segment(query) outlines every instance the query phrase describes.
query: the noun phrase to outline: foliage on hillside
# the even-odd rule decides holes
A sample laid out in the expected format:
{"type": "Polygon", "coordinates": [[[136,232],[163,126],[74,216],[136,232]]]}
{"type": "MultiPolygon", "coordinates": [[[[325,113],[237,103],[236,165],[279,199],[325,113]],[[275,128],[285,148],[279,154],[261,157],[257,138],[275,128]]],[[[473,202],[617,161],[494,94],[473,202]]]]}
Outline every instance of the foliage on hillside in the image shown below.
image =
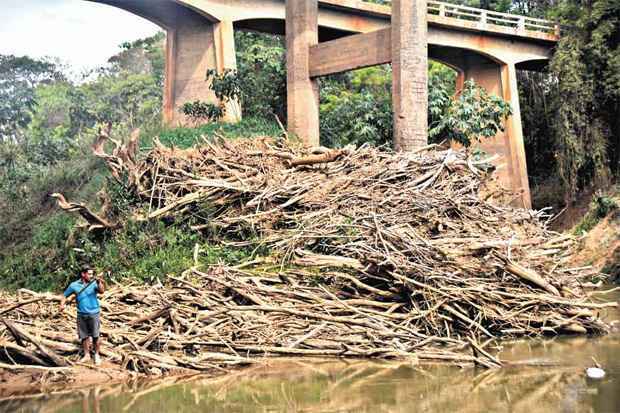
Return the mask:
{"type": "Polygon", "coordinates": [[[588,184],[602,186],[609,182],[610,174],[617,177],[620,172],[620,3],[613,0],[579,1],[564,1],[557,12],[562,22],[573,25],[560,41],[552,63],[552,69],[558,77],[557,97],[562,104],[558,105],[557,114],[554,124],[555,137],[558,153],[558,170],[566,187],[568,195],[572,195],[588,184]]]}
{"type": "MultiPolygon", "coordinates": [[[[53,165],[33,167],[27,171],[18,168],[22,176],[19,186],[9,187],[10,180],[2,179],[2,194],[0,198],[0,287],[12,289],[25,287],[37,290],[56,289],[75,277],[78,267],[86,260],[99,268],[108,268],[120,277],[129,276],[145,281],[152,281],[151,276],[155,273],[174,273],[186,268],[192,261],[192,249],[197,242],[202,243],[204,251],[202,255],[209,263],[232,262],[248,254],[243,250],[209,246],[188,228],[191,222],[183,222],[174,225],[130,223],[119,232],[100,238],[83,236],[82,231],[74,229],[77,219],[58,210],[55,201],[48,196],[53,192],[61,192],[71,199],[85,201],[96,210],[102,205],[97,195],[101,188],[106,188],[119,215],[128,212],[123,206],[130,203],[123,189],[111,181],[100,160],[94,158],[89,145],[78,147],[79,152],[67,160],[57,161],[53,165]]],[[[198,128],[161,129],[143,133],[144,148],[148,149],[150,140],[155,134],[163,144],[184,148],[203,142],[204,137],[222,136],[231,139],[238,137],[276,135],[280,132],[277,125],[260,120],[248,118],[236,125],[214,123],[198,128]]]]}

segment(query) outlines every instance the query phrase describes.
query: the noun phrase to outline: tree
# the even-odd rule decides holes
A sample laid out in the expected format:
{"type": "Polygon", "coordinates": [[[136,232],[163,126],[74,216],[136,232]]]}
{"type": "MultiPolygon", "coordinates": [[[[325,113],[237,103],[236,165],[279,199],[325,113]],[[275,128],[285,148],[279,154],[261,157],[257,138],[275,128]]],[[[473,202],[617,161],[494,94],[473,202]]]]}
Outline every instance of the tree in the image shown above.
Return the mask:
{"type": "Polygon", "coordinates": [[[159,32],[152,36],[132,42],[125,42],[121,44],[121,51],[107,61],[112,64],[112,70],[117,73],[124,72],[135,74],[145,74],[154,76],[157,83],[163,87],[165,60],[164,45],[166,36],[164,32],[159,32]]]}
{"type": "Polygon", "coordinates": [[[566,0],[561,2],[556,10],[558,18],[569,26],[563,34],[551,64],[551,69],[557,78],[557,98],[559,103],[553,125],[558,171],[566,188],[567,201],[573,198],[579,190],[591,185],[598,187],[606,185],[612,175],[617,178],[620,174],[620,3],[615,0],[566,0]]]}
{"type": "Polygon", "coordinates": [[[234,34],[237,48],[237,71],[239,82],[241,87],[239,97],[244,114],[272,119],[275,113],[281,120],[286,120],[286,73],[285,48],[283,39],[279,36],[248,32],[238,31],[234,34]]]}
{"type": "Polygon", "coordinates": [[[34,59],[26,56],[18,57],[11,55],[0,55],[0,142],[8,140],[18,141],[23,137],[22,129],[27,126],[30,121],[30,113],[36,105],[35,90],[39,84],[49,83],[64,78],[57,65],[57,64],[47,60],[34,59]]]}
{"type": "Polygon", "coordinates": [[[78,96],[78,89],[69,82],[63,81],[49,84],[39,85],[35,91],[35,99],[37,104],[29,114],[31,119],[25,131],[27,138],[22,145],[24,149],[24,157],[30,162],[43,165],[50,165],[60,160],[67,159],[78,144],[80,132],[85,125],[81,122],[76,122],[75,114],[83,112],[82,103],[78,96]]]}
{"type": "MultiPolygon", "coordinates": [[[[429,138],[434,141],[440,141],[446,139],[454,141],[468,147],[476,140],[494,137],[498,132],[503,130],[503,122],[511,113],[510,105],[497,96],[488,94],[483,87],[477,85],[470,79],[454,99],[448,99],[436,121],[430,125],[429,138]]],[[[433,102],[431,102],[431,111],[433,108],[433,102]]],[[[445,97],[441,102],[446,102],[445,97]]]]}
{"type": "Polygon", "coordinates": [[[147,74],[132,74],[123,72],[117,75],[113,74],[101,76],[94,81],[81,86],[80,90],[84,98],[84,108],[88,114],[95,122],[120,124],[124,125],[126,129],[131,130],[151,122],[158,121],[161,113],[162,89],[153,75],[147,74]]]}

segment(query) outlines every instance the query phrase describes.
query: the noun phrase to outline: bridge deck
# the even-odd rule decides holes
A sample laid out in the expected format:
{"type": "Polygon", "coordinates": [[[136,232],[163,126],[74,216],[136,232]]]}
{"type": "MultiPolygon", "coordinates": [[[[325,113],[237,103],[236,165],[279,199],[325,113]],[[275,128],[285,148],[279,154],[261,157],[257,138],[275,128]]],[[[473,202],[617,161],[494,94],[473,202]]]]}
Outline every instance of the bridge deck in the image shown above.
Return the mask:
{"type": "MultiPolygon", "coordinates": [[[[524,16],[497,12],[435,1],[428,1],[428,22],[432,25],[457,28],[462,30],[482,32],[554,42],[559,41],[559,25],[551,21],[524,16]]],[[[353,14],[370,15],[387,18],[391,15],[391,6],[380,5],[358,0],[318,0],[321,7],[345,10],[353,14]]]]}

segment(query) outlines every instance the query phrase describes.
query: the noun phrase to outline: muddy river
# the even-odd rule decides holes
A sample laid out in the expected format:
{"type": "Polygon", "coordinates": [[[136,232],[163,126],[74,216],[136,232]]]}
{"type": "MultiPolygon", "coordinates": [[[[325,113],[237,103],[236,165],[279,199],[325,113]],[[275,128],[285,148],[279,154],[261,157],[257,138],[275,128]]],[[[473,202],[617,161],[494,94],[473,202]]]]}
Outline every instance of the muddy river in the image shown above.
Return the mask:
{"type": "MultiPolygon", "coordinates": [[[[172,379],[156,382],[138,382],[89,388],[78,391],[0,401],[0,411],[23,412],[124,412],[141,413],[166,412],[414,412],[620,412],[620,334],[617,323],[612,334],[602,337],[566,337],[544,340],[526,340],[502,344],[501,359],[513,361],[518,365],[495,370],[443,365],[413,365],[409,363],[330,360],[287,359],[274,361],[214,379],[172,379]],[[589,379],[584,369],[600,364],[607,374],[601,379],[589,379]]],[[[605,317],[608,321],[620,319],[620,309],[606,311],[605,317]]],[[[606,300],[620,300],[620,292],[606,295],[606,300]]]]}

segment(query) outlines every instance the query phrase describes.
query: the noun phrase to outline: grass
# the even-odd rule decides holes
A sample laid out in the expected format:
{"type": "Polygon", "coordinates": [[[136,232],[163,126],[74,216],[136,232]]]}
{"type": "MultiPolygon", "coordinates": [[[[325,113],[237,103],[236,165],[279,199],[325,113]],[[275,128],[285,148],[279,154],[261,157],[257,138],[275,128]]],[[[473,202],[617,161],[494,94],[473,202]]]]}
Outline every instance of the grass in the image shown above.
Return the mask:
{"type": "Polygon", "coordinates": [[[147,149],[151,146],[153,137],[158,137],[161,143],[168,146],[175,146],[181,148],[188,148],[196,144],[200,144],[202,137],[212,138],[219,135],[231,139],[264,136],[277,136],[282,133],[275,119],[273,121],[257,118],[248,117],[235,124],[219,122],[210,123],[193,128],[181,127],[169,129],[163,128],[156,130],[145,131],[141,138],[142,148],[147,149]]]}
{"type": "Polygon", "coordinates": [[[39,291],[54,290],[59,291],[76,277],[79,269],[83,263],[89,263],[99,271],[110,270],[117,280],[130,279],[142,282],[152,282],[165,279],[167,275],[178,275],[193,265],[234,264],[252,255],[251,249],[233,249],[212,244],[200,234],[190,229],[187,224],[175,225],[167,225],[162,222],[142,222],[128,221],[122,229],[112,234],[102,237],[91,234],[81,234],[71,246],[65,241],[73,229],[73,217],[62,213],[52,215],[47,223],[35,232],[30,246],[4,258],[0,264],[0,286],[5,289],[12,290],[27,288],[39,291]],[[193,252],[196,245],[200,247],[197,264],[194,261],[193,252]]]}

